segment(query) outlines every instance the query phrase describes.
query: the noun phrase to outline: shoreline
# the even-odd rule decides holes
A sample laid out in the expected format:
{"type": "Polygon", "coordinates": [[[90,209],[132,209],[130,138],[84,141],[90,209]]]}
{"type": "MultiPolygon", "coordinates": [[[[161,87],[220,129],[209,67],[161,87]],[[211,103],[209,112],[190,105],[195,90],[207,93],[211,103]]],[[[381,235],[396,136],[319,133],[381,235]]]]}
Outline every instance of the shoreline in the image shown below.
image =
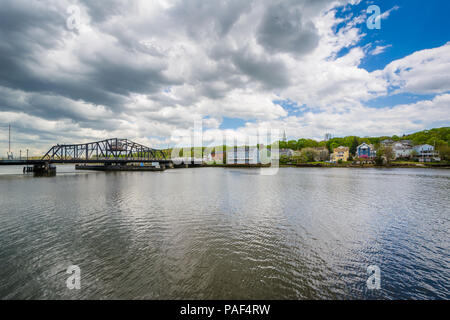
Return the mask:
{"type": "Polygon", "coordinates": [[[297,164],[293,165],[280,165],[280,167],[315,168],[367,168],[390,169],[402,168],[427,169],[450,169],[450,165],[446,164],[438,165],[433,165],[419,164],[415,165],[411,164],[377,165],[366,164],[364,165],[351,165],[353,164],[345,165],[333,165],[311,164],[297,164]]]}
{"type": "MultiPolygon", "coordinates": [[[[371,164],[358,165],[356,164],[333,164],[311,163],[307,163],[303,164],[280,164],[278,168],[372,168],[385,169],[406,168],[429,169],[450,169],[450,164],[425,164],[421,163],[413,164],[400,164],[380,165],[382,166],[371,164]]],[[[266,168],[271,167],[268,165],[247,165],[243,164],[239,165],[214,164],[208,164],[200,167],[234,168],[266,168]]]]}

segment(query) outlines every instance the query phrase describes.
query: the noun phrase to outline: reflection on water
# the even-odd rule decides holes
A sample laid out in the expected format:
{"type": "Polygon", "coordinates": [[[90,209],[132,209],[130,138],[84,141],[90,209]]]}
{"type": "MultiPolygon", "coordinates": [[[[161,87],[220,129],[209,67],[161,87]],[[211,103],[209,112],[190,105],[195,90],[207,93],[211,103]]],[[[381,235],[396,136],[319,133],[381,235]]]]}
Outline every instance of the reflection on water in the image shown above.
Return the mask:
{"type": "Polygon", "coordinates": [[[223,299],[263,299],[432,298],[450,298],[449,207],[450,172],[445,170],[417,169],[332,169],[282,168],[276,176],[260,176],[255,170],[210,168],[169,170],[164,172],[79,173],[74,171],[72,166],[58,166],[58,177],[40,178],[20,174],[21,167],[0,168],[0,298],[44,298],[223,299]],[[81,267],[81,291],[66,289],[67,267],[73,263],[81,267]],[[368,265],[378,265],[381,269],[381,291],[371,291],[366,288],[368,265]]]}

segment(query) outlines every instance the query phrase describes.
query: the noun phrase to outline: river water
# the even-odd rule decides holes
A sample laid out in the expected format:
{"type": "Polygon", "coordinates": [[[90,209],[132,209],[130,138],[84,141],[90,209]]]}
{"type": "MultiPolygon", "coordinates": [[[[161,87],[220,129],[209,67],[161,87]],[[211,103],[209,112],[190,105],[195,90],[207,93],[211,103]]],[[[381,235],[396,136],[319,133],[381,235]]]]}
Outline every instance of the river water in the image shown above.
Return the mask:
{"type": "Polygon", "coordinates": [[[197,168],[168,170],[164,172],[75,172],[72,166],[58,166],[58,176],[49,178],[35,178],[31,175],[22,175],[19,167],[0,167],[0,299],[334,299],[450,299],[450,171],[434,169],[370,169],[282,168],[273,176],[261,176],[258,169],[197,168]],[[71,265],[78,265],[81,271],[80,290],[69,290],[66,285],[67,269],[71,265]],[[380,291],[367,288],[367,267],[375,264],[380,270],[380,291]]]}

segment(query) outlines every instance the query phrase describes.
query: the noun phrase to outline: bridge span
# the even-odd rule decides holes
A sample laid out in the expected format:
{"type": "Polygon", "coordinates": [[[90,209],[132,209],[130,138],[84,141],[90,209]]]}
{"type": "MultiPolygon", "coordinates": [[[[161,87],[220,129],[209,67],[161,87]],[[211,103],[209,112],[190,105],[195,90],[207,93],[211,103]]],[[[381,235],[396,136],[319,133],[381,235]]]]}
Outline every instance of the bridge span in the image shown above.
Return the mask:
{"type": "Polygon", "coordinates": [[[102,165],[106,167],[112,166],[123,168],[128,165],[139,163],[142,166],[150,164],[158,164],[158,166],[167,167],[173,166],[173,162],[168,157],[163,150],[153,149],[126,139],[113,138],[99,141],[80,144],[58,144],[50,148],[44,156],[38,159],[18,159],[0,160],[0,165],[16,165],[33,166],[33,170],[27,169],[27,171],[50,173],[55,169],[53,164],[82,164],[86,165],[91,164],[102,165]]]}

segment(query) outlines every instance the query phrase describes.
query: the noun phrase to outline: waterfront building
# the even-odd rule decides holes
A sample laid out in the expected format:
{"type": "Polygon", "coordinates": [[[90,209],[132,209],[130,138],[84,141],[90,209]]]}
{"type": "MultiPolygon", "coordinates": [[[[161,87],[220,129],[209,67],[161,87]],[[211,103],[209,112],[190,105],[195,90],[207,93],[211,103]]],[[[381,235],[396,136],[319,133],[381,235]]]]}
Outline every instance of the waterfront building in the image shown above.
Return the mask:
{"type": "Polygon", "coordinates": [[[315,159],[315,161],[325,161],[329,159],[330,157],[330,155],[329,151],[327,147],[315,147],[317,148],[313,148],[316,154],[315,159]]]}
{"type": "Polygon", "coordinates": [[[215,150],[209,155],[208,156],[210,160],[207,162],[210,162],[223,163],[224,157],[225,152],[222,150],[215,150]]]}
{"type": "Polygon", "coordinates": [[[421,162],[425,162],[440,161],[439,153],[437,152],[433,146],[426,144],[422,144],[424,145],[419,145],[414,147],[414,150],[416,154],[417,159],[421,162]]]}
{"type": "Polygon", "coordinates": [[[228,149],[226,154],[227,164],[260,164],[261,162],[259,154],[259,151],[257,147],[232,147],[228,149]]]}
{"type": "Polygon", "coordinates": [[[367,158],[371,159],[375,157],[376,156],[376,152],[374,146],[371,144],[363,143],[357,147],[357,152],[356,150],[357,157],[362,158],[367,158]]]}
{"type": "Polygon", "coordinates": [[[385,147],[392,146],[394,144],[394,140],[390,139],[386,139],[386,140],[381,141],[381,145],[385,147]]]}
{"type": "Polygon", "coordinates": [[[294,150],[290,149],[281,149],[279,150],[279,154],[280,158],[282,156],[290,157],[294,156],[294,150]]]}
{"type": "Polygon", "coordinates": [[[349,155],[350,155],[348,147],[341,146],[339,147],[334,149],[332,154],[331,157],[331,161],[333,162],[337,162],[340,160],[345,161],[343,162],[348,161],[349,155]]]}
{"type": "Polygon", "coordinates": [[[412,154],[413,149],[411,141],[407,140],[405,140],[398,142],[394,143],[392,147],[394,152],[395,159],[402,158],[410,158],[412,154]]]}

